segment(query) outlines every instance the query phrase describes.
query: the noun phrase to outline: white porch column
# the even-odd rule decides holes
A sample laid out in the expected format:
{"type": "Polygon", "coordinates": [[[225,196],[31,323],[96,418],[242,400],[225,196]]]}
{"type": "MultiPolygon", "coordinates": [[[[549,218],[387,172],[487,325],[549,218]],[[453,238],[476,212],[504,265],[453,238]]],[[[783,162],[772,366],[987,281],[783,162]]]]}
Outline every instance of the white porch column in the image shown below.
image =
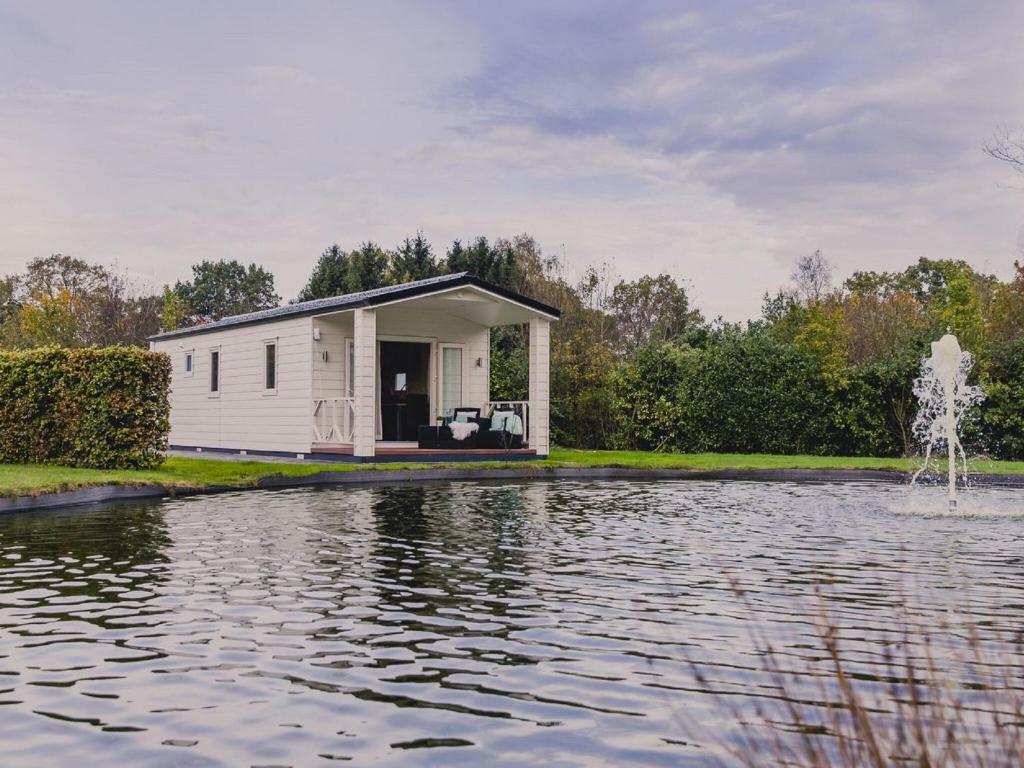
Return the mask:
{"type": "Polygon", "coordinates": [[[528,435],[529,447],[535,449],[540,456],[549,455],[549,394],[550,322],[547,318],[533,317],[529,324],[529,382],[528,435]]]}
{"type": "Polygon", "coordinates": [[[374,456],[376,428],[375,418],[376,404],[376,318],[374,309],[360,308],[354,310],[353,350],[354,362],[354,408],[353,453],[357,456],[374,456]]]}

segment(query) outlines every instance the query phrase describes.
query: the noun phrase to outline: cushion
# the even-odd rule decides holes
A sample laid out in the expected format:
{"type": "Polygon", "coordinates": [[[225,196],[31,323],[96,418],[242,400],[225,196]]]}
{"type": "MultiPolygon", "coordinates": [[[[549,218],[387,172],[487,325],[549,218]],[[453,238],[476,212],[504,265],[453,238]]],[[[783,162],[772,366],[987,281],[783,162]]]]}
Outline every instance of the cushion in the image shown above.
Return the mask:
{"type": "Polygon", "coordinates": [[[491,420],[491,431],[510,431],[509,426],[510,422],[517,418],[515,412],[510,410],[496,410],[492,413],[491,420]]]}
{"type": "Polygon", "coordinates": [[[474,420],[479,417],[480,412],[479,408],[460,407],[455,409],[452,420],[456,422],[466,423],[474,420]]]}
{"type": "Polygon", "coordinates": [[[523,426],[522,417],[514,413],[505,420],[505,430],[512,435],[523,435],[523,426]]]}

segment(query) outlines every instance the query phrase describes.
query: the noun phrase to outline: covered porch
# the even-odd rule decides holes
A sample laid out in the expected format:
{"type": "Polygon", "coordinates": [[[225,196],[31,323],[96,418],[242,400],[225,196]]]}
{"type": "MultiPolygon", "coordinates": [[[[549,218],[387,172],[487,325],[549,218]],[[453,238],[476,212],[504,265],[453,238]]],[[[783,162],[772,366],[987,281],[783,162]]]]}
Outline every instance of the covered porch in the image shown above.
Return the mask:
{"type": "Polygon", "coordinates": [[[532,458],[549,454],[548,418],[550,322],[558,316],[550,309],[487,285],[467,283],[362,307],[321,313],[312,317],[312,338],[310,422],[311,455],[353,461],[445,461],[532,458]],[[493,400],[490,391],[490,329],[510,325],[527,326],[529,373],[525,400],[493,400]],[[480,434],[464,441],[424,442],[424,427],[442,428],[454,418],[456,409],[477,411],[480,434]]]}

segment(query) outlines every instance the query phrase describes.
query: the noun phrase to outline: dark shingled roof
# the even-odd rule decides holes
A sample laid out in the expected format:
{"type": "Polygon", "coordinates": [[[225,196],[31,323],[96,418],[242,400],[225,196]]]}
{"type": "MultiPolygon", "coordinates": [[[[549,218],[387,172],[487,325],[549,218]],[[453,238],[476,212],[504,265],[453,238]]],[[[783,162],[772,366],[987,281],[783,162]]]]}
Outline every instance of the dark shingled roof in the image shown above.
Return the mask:
{"type": "Polygon", "coordinates": [[[460,286],[475,286],[544,314],[559,318],[561,314],[559,310],[501,287],[488,283],[467,272],[461,272],[360,292],[293,304],[250,313],[226,317],[216,321],[154,335],[148,340],[163,340],[248,325],[263,323],[287,318],[314,315],[328,312],[372,306],[405,298],[412,298],[460,286]]]}

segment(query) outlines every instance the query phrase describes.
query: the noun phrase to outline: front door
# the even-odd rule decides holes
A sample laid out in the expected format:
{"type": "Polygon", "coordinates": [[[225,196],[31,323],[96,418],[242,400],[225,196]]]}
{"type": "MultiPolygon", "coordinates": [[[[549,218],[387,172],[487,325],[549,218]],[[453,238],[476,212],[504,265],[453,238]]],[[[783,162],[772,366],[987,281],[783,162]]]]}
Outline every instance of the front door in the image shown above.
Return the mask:
{"type": "Polygon", "coordinates": [[[399,341],[379,341],[379,388],[380,406],[378,416],[380,423],[380,438],[384,441],[415,441],[417,437],[417,426],[433,423],[430,417],[430,361],[431,345],[427,343],[399,341]]]}

